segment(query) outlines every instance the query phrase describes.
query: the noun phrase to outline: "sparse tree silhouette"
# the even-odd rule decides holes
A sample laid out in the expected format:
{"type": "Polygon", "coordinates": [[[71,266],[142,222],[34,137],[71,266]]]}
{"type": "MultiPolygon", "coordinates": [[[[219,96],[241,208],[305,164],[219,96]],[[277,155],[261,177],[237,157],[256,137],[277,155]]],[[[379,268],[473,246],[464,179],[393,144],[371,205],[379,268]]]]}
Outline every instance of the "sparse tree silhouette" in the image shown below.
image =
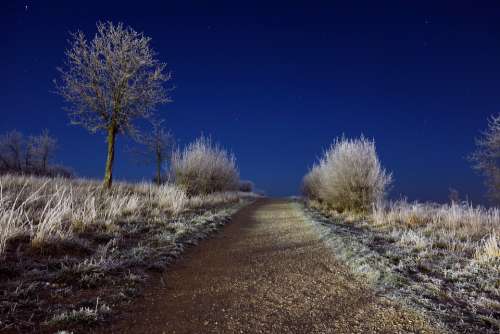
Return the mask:
{"type": "Polygon", "coordinates": [[[34,165],[34,161],[36,154],[36,137],[34,136],[30,136],[26,142],[25,146],[24,159],[24,169],[27,170],[33,170],[35,166],[34,165]]]}
{"type": "Polygon", "coordinates": [[[26,139],[22,133],[14,130],[0,136],[0,172],[5,173],[43,175],[47,176],[56,175],[69,175],[70,172],[59,166],[57,167],[49,165],[57,147],[57,140],[49,134],[48,130],[44,130],[40,136],[31,136],[26,139]]]}
{"type": "Polygon", "coordinates": [[[449,188],[449,198],[450,204],[456,204],[460,203],[460,195],[458,190],[454,188],[449,188]]]}
{"type": "Polygon", "coordinates": [[[36,166],[44,173],[48,172],[49,162],[51,158],[53,158],[55,151],[57,147],[57,141],[54,137],[50,136],[49,132],[46,128],[41,135],[31,138],[28,144],[27,152],[30,152],[30,155],[34,155],[37,163],[36,166]]]}
{"type": "Polygon", "coordinates": [[[476,150],[470,157],[474,168],[486,177],[486,185],[488,189],[488,193],[491,200],[497,204],[500,204],[500,114],[491,117],[488,122],[488,126],[487,130],[483,132],[482,136],[476,140],[476,150]]]}
{"type": "Polygon", "coordinates": [[[160,63],[156,58],[156,54],[150,46],[151,39],[129,27],[124,27],[122,23],[115,25],[110,22],[105,23],[97,23],[97,33],[91,42],[88,42],[82,31],[73,34],[70,48],[66,52],[66,61],[63,68],[58,68],[61,75],[61,81],[55,82],[57,91],[70,105],[69,111],[72,123],[80,125],[87,129],[92,133],[104,131],[107,135],[107,158],[103,185],[107,188],[111,188],[116,136],[120,134],[137,135],[137,131],[134,125],[134,120],[148,118],[158,104],[171,101],[163,84],[172,78],[170,73],[166,72],[166,64],[160,63]]]}
{"type": "Polygon", "coordinates": [[[254,190],[254,186],[253,182],[246,180],[244,180],[239,182],[239,191],[244,192],[252,192],[253,188],[254,190]]]}
{"type": "Polygon", "coordinates": [[[21,172],[23,168],[23,160],[24,140],[23,135],[19,132],[15,130],[8,132],[0,137],[0,155],[1,169],[5,172],[21,172]]]}
{"type": "Polygon", "coordinates": [[[156,169],[155,182],[160,185],[164,180],[162,169],[164,165],[171,157],[174,146],[174,136],[162,126],[163,120],[151,120],[152,128],[150,133],[143,135],[140,141],[145,145],[145,151],[140,151],[139,156],[141,160],[149,164],[155,164],[156,169]]]}

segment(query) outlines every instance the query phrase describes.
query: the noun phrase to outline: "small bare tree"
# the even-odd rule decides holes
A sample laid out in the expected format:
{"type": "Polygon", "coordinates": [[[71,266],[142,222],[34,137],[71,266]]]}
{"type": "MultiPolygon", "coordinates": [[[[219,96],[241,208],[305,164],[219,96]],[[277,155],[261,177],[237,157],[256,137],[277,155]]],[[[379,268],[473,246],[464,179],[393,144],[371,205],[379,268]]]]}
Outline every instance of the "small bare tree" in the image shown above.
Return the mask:
{"type": "Polygon", "coordinates": [[[22,172],[23,167],[23,163],[24,139],[23,135],[19,131],[14,130],[0,136],[0,166],[3,171],[19,173],[22,172]]]}
{"type": "Polygon", "coordinates": [[[35,168],[33,159],[34,160],[36,148],[36,137],[34,136],[29,136],[27,140],[25,145],[24,158],[24,169],[27,170],[31,171],[35,168]]]}
{"type": "Polygon", "coordinates": [[[166,72],[166,64],[160,63],[156,58],[156,54],[150,46],[151,39],[120,23],[116,25],[110,22],[104,23],[98,22],[97,27],[97,33],[91,42],[87,41],[82,31],[72,34],[71,46],[66,52],[66,60],[64,68],[58,68],[61,75],[61,82],[55,82],[57,91],[71,106],[69,110],[72,123],[81,125],[93,133],[103,131],[107,133],[107,158],[103,185],[107,188],[111,188],[113,164],[115,152],[115,143],[117,134],[127,134],[135,136],[137,131],[133,124],[136,119],[149,118],[156,105],[171,101],[163,84],[172,78],[170,73],[166,72]]]}
{"type": "Polygon", "coordinates": [[[470,160],[474,163],[473,167],[486,177],[486,185],[488,189],[488,193],[491,200],[496,203],[500,203],[500,114],[491,117],[488,122],[488,128],[482,135],[480,138],[476,139],[476,151],[470,156],[470,160]]]}
{"type": "Polygon", "coordinates": [[[459,204],[460,202],[460,195],[458,190],[450,187],[449,190],[449,198],[450,204],[459,204]]]}
{"type": "Polygon", "coordinates": [[[44,130],[41,135],[25,137],[23,134],[14,130],[0,136],[0,173],[28,174],[48,176],[65,176],[70,177],[72,173],[67,169],[61,166],[57,166],[51,165],[51,161],[54,156],[57,145],[57,140],[49,134],[48,130],[44,130]]]}
{"type": "Polygon", "coordinates": [[[174,147],[174,139],[173,135],[162,127],[163,120],[151,120],[152,128],[150,133],[143,135],[140,141],[145,145],[146,150],[139,153],[141,160],[149,164],[155,164],[156,170],[155,183],[160,184],[163,182],[162,169],[165,163],[171,158],[174,147]]]}
{"type": "Polygon", "coordinates": [[[50,159],[54,156],[55,151],[57,147],[57,140],[53,137],[52,137],[46,128],[41,135],[31,138],[28,146],[26,155],[28,156],[28,151],[30,156],[34,156],[34,160],[36,160],[35,166],[39,169],[42,174],[46,174],[48,171],[49,163],[50,159]]]}

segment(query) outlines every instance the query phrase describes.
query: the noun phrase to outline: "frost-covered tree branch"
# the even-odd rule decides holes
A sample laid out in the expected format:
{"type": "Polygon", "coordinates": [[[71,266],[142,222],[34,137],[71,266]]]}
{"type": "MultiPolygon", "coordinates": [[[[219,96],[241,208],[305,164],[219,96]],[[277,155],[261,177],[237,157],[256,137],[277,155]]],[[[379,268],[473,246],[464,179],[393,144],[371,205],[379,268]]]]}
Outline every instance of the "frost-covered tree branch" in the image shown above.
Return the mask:
{"type": "Polygon", "coordinates": [[[159,184],[164,181],[162,170],[166,162],[171,158],[175,143],[174,141],[174,137],[170,131],[168,131],[162,126],[163,120],[157,120],[153,119],[151,122],[152,126],[151,132],[142,135],[139,141],[143,144],[145,149],[136,152],[137,157],[143,162],[150,164],[154,164],[156,168],[155,182],[159,184]]]}
{"type": "Polygon", "coordinates": [[[114,159],[114,146],[117,134],[126,134],[137,137],[137,129],[134,125],[134,120],[149,118],[157,105],[171,101],[164,83],[171,79],[171,74],[166,71],[166,64],[160,63],[150,45],[151,39],[120,23],[116,25],[110,22],[104,23],[98,22],[97,33],[90,42],[81,31],[73,33],[70,47],[66,52],[66,60],[64,66],[57,69],[60,73],[60,80],[55,82],[56,90],[69,104],[69,111],[72,124],[81,125],[92,133],[103,131],[107,133],[108,153],[104,182],[105,187],[110,187],[112,182],[112,167],[114,159]]]}
{"type": "Polygon", "coordinates": [[[489,119],[487,130],[483,133],[481,137],[476,140],[476,151],[472,154],[470,158],[473,163],[473,167],[486,177],[486,185],[488,189],[489,197],[496,203],[500,203],[500,114],[499,114],[489,119]]]}

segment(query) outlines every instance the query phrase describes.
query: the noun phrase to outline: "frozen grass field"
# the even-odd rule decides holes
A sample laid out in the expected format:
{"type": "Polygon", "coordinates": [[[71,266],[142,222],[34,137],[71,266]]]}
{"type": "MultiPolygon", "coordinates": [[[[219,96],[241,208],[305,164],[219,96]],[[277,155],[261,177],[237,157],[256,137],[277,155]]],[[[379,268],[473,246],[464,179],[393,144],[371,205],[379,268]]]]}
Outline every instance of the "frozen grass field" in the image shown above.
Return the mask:
{"type": "Polygon", "coordinates": [[[139,294],[146,279],[156,272],[160,272],[181,253],[185,246],[193,244],[228,221],[230,214],[246,202],[253,195],[234,192],[224,192],[188,197],[182,189],[168,184],[159,186],[147,183],[116,183],[111,191],[103,191],[100,183],[89,180],[74,180],[11,176],[0,176],[0,275],[1,279],[0,330],[36,331],[76,324],[83,325],[96,323],[107,318],[117,306],[126,303],[139,294]]]}
{"type": "Polygon", "coordinates": [[[364,217],[358,215],[340,214],[316,202],[309,202],[309,210],[312,220],[337,256],[347,263],[351,269],[373,284],[377,289],[397,300],[405,302],[439,320],[454,332],[467,333],[475,332],[497,333],[500,328],[500,264],[499,241],[500,221],[499,210],[473,207],[467,203],[446,205],[415,203],[400,201],[377,207],[373,213],[364,217]]]}

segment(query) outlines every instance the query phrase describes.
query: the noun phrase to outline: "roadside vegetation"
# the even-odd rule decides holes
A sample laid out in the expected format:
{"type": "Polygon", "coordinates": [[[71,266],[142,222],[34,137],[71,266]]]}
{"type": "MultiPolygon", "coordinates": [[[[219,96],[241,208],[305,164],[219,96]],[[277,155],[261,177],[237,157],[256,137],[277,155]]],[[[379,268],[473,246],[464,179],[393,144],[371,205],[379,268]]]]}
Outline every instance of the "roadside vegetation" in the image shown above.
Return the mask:
{"type": "Polygon", "coordinates": [[[358,139],[352,139],[342,138],[336,139],[320,160],[305,177],[303,183],[303,192],[307,197],[320,201],[338,212],[365,213],[371,209],[374,203],[382,202],[387,186],[391,184],[392,176],[382,168],[376,153],[375,143],[362,136],[358,139]]]}
{"type": "Polygon", "coordinates": [[[139,294],[146,279],[154,273],[163,271],[168,264],[174,260],[187,245],[193,244],[228,221],[233,212],[252,198],[250,193],[222,192],[190,196],[180,187],[170,184],[157,185],[149,183],[136,184],[116,182],[111,190],[104,191],[99,182],[79,179],[43,178],[5,175],[0,177],[0,300],[0,331],[25,332],[53,328],[71,328],[82,325],[81,319],[85,318],[84,324],[105,319],[115,309],[139,294]]]}
{"type": "Polygon", "coordinates": [[[175,184],[182,188],[190,195],[197,195],[223,191],[234,191],[239,189],[239,176],[234,155],[229,153],[218,145],[213,143],[211,139],[203,136],[182,150],[178,150],[174,152],[171,162],[171,178],[175,184]]]}
{"type": "MultiPolygon", "coordinates": [[[[158,170],[153,183],[147,182],[134,183],[114,182],[111,188],[103,187],[99,181],[75,178],[41,177],[36,175],[8,174],[0,175],[0,292],[0,332],[52,332],[59,329],[69,329],[75,332],[85,332],[84,326],[91,326],[110,319],[113,312],[139,295],[148,278],[163,271],[187,246],[192,245],[229,221],[231,214],[254,199],[251,181],[240,182],[235,157],[206,137],[201,138],[168,156],[170,169],[160,175],[158,170]]],[[[147,156],[165,161],[163,154],[167,155],[165,136],[157,136],[153,133],[147,156]]]]}
{"type": "Polygon", "coordinates": [[[474,169],[481,173],[485,178],[485,182],[490,200],[496,205],[500,205],[500,164],[499,160],[500,154],[500,114],[491,116],[488,122],[488,127],[476,141],[476,149],[469,157],[473,165],[474,169]]]}
{"type": "MultiPolygon", "coordinates": [[[[303,191],[311,219],[339,257],[349,264],[353,270],[364,277],[389,296],[405,302],[425,312],[454,331],[465,333],[474,332],[497,333],[500,329],[500,211],[498,207],[487,208],[460,201],[455,193],[449,204],[409,202],[405,200],[391,201],[385,198],[392,177],[381,166],[376,154],[374,143],[362,137],[354,140],[338,139],[304,178],[303,191]]],[[[493,118],[484,138],[478,141],[480,152],[473,156],[476,162],[488,159],[488,163],[481,163],[482,170],[490,180],[499,166],[492,165],[493,135],[499,119],[493,118]],[[488,153],[484,153],[487,142],[488,153]]],[[[497,188],[489,186],[489,196],[495,200],[497,188]]]]}
{"type": "Polygon", "coordinates": [[[57,92],[65,99],[72,123],[83,126],[92,133],[103,132],[107,139],[107,155],[103,182],[78,178],[70,171],[53,163],[58,141],[45,130],[40,136],[25,137],[15,130],[0,136],[0,333],[57,332],[88,332],[88,327],[109,319],[112,314],[139,295],[149,279],[163,280],[160,274],[187,246],[194,244],[229,221],[231,214],[254,199],[251,182],[240,182],[235,156],[208,138],[202,137],[183,148],[176,147],[171,132],[164,128],[163,121],[155,115],[158,106],[171,101],[169,88],[162,86],[172,77],[150,46],[150,38],[122,24],[97,23],[97,35],[89,42],[81,31],[73,34],[63,67],[59,69],[61,76],[56,83],[57,92]],[[119,135],[127,135],[140,144],[135,151],[141,161],[154,165],[154,183],[112,182],[116,142],[119,135]]]}
{"type": "Polygon", "coordinates": [[[168,93],[172,90],[164,87],[164,83],[171,80],[171,73],[166,70],[166,65],[157,59],[157,55],[150,45],[150,38],[121,23],[116,24],[97,22],[97,33],[89,43],[83,31],[73,33],[63,66],[59,68],[60,79],[55,81],[56,91],[67,103],[67,108],[72,124],[80,125],[92,133],[102,133],[106,134],[107,152],[103,186],[109,189],[112,184],[116,141],[118,135],[127,135],[136,139],[140,132],[136,122],[143,120],[151,120],[157,107],[172,101],[168,93]]]}
{"type": "Polygon", "coordinates": [[[0,174],[33,175],[55,177],[72,177],[73,173],[70,169],[53,163],[53,159],[57,149],[58,145],[57,139],[51,135],[46,128],[40,135],[32,135],[27,137],[20,132],[15,130],[10,131],[0,135],[0,174]]]}

